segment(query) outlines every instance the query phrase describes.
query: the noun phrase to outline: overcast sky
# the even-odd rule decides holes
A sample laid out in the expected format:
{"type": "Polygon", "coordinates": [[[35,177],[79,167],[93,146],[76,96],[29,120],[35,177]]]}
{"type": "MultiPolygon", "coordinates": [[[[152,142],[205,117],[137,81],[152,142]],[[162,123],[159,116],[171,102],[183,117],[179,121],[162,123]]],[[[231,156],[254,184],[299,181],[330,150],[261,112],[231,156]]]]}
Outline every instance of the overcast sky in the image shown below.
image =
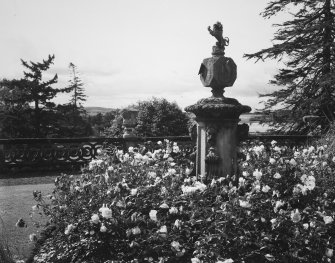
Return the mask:
{"type": "MultiPolygon", "coordinates": [[[[251,53],[270,46],[275,29],[271,26],[276,20],[265,20],[259,15],[269,0],[102,0],[0,0],[0,78],[22,78],[24,68],[21,64],[20,59],[39,62],[50,54],[55,54],[55,62],[46,75],[45,80],[57,73],[59,77],[58,87],[65,87],[70,78],[68,66],[70,62],[75,64],[85,85],[85,92],[89,96],[84,106],[117,107],[124,107],[139,100],[155,97],[162,97],[175,102],[182,108],[211,95],[210,88],[203,87],[197,74],[203,59],[211,56],[211,50],[216,41],[207,31],[207,27],[219,21],[223,24],[223,35],[230,38],[230,46],[226,47],[226,56],[233,58],[238,68],[238,77],[233,87],[226,88],[225,96],[234,97],[244,104],[250,105],[253,109],[260,108],[258,94],[274,88],[267,84],[276,70],[276,62],[261,62],[247,61],[242,57],[244,53],[251,53]]],[[[58,98],[56,102],[63,103],[69,101],[69,94],[58,98]]]]}

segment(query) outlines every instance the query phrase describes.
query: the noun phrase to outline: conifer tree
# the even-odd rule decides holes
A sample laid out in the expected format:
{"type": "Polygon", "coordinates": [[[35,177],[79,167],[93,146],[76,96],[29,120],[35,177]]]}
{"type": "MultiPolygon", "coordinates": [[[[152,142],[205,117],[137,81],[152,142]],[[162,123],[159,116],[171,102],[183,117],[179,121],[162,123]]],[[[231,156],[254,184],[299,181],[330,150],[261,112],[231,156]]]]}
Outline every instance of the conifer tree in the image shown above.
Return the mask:
{"type": "Polygon", "coordinates": [[[71,77],[72,77],[69,82],[70,84],[68,88],[69,89],[72,91],[73,91],[73,93],[71,97],[71,101],[70,102],[74,109],[75,110],[79,110],[77,109],[83,110],[82,102],[86,101],[86,97],[87,97],[84,93],[84,89],[83,85],[84,85],[78,75],[77,71],[77,67],[72,63],[69,64],[69,68],[71,71],[71,77]]]}
{"type": "Polygon", "coordinates": [[[85,116],[86,112],[82,104],[83,101],[86,101],[86,96],[84,93],[83,83],[79,77],[76,66],[72,63],[69,63],[69,68],[71,72],[71,79],[69,80],[69,84],[65,89],[66,92],[70,92],[72,93],[70,101],[68,104],[60,105],[57,106],[57,117],[56,115],[57,123],[56,125],[58,130],[54,136],[63,137],[78,137],[87,136],[91,134],[92,130],[85,116]]]}
{"type": "Polygon", "coordinates": [[[42,74],[48,70],[53,63],[55,56],[53,55],[51,56],[49,55],[47,60],[43,60],[43,62],[27,62],[21,59],[22,64],[28,70],[24,72],[24,79],[20,80],[24,83],[24,93],[23,91],[24,96],[22,98],[28,102],[33,103],[33,122],[36,137],[43,137],[47,135],[48,131],[53,124],[53,109],[55,108],[55,104],[51,100],[56,97],[58,93],[64,92],[69,90],[66,88],[55,88],[51,85],[57,83],[58,77],[56,73],[51,79],[44,81],[42,74]]]}
{"type": "Polygon", "coordinates": [[[334,119],[335,105],[335,45],[334,41],[335,29],[335,4],[334,0],[274,0],[269,2],[262,14],[264,18],[270,18],[278,13],[291,11],[292,19],[275,25],[278,29],[273,38],[273,46],[259,51],[252,54],[245,54],[245,58],[258,60],[273,59],[283,62],[283,66],[270,82],[279,88],[273,92],[260,95],[267,98],[264,110],[270,110],[280,117],[275,119],[275,124],[283,130],[292,130],[304,132],[311,128],[306,125],[303,121],[303,117],[309,115],[319,116],[318,121],[315,125],[321,125],[326,129],[334,119]]]}

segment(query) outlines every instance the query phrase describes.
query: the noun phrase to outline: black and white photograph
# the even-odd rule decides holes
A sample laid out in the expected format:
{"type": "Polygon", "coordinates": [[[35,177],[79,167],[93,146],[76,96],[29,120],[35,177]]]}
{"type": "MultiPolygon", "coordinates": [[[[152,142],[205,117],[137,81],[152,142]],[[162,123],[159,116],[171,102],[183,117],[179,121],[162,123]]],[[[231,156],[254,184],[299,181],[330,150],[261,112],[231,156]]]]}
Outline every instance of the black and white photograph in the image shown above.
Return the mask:
{"type": "Polygon", "coordinates": [[[335,106],[335,0],[97,0],[0,0],[0,263],[335,263],[335,106]]]}

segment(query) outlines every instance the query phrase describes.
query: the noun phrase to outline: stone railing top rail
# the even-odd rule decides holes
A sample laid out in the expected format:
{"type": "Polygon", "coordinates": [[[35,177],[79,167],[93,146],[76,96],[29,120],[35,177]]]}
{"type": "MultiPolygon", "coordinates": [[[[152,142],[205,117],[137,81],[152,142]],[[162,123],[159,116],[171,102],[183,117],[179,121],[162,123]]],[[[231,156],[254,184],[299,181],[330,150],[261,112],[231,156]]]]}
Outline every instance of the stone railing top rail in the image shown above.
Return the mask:
{"type": "MultiPolygon", "coordinates": [[[[61,143],[84,142],[123,142],[128,140],[127,138],[103,137],[81,137],[79,138],[26,138],[4,139],[0,139],[0,144],[25,144],[48,143],[61,143]]],[[[307,135],[287,135],[265,134],[259,134],[255,133],[253,134],[249,134],[246,139],[258,139],[289,140],[298,140],[317,139],[321,136],[307,135]]],[[[163,136],[161,137],[136,137],[136,141],[142,142],[151,141],[155,142],[162,141],[166,139],[170,141],[183,142],[191,141],[191,137],[187,136],[163,136]]]]}
{"type": "MultiPolygon", "coordinates": [[[[57,143],[90,142],[124,142],[130,139],[125,138],[105,137],[104,137],[82,137],[78,138],[26,138],[4,139],[0,139],[0,144],[26,144],[47,143],[57,143]]],[[[165,139],[178,142],[179,141],[191,141],[191,138],[188,136],[165,136],[163,137],[136,137],[135,140],[138,141],[142,142],[151,141],[162,141],[165,139]]],[[[134,138],[130,138],[133,139],[134,141],[134,138]]]]}

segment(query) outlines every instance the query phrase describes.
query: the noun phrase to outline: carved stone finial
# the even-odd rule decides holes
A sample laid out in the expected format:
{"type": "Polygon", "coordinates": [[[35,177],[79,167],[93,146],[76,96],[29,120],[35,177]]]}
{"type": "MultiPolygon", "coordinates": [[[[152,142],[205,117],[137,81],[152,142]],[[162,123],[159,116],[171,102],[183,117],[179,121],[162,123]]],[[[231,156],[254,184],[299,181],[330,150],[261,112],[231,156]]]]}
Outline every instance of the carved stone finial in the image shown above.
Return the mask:
{"type": "Polygon", "coordinates": [[[217,39],[216,46],[213,47],[212,57],[204,59],[200,67],[199,73],[201,81],[205,87],[211,87],[213,96],[219,98],[223,98],[224,88],[229,87],[233,85],[236,79],[237,74],[237,70],[236,65],[232,59],[224,56],[225,54],[225,46],[229,46],[229,38],[224,38],[222,35],[222,23],[218,22],[213,25],[213,31],[209,25],[208,29],[209,33],[217,39]]]}
{"type": "Polygon", "coordinates": [[[228,46],[229,44],[229,38],[227,37],[223,38],[223,28],[221,23],[219,22],[217,22],[217,23],[213,25],[213,31],[209,25],[208,28],[209,33],[217,39],[216,46],[213,46],[213,50],[212,55],[217,55],[222,56],[225,54],[224,49],[225,51],[225,46],[228,46]]]}

